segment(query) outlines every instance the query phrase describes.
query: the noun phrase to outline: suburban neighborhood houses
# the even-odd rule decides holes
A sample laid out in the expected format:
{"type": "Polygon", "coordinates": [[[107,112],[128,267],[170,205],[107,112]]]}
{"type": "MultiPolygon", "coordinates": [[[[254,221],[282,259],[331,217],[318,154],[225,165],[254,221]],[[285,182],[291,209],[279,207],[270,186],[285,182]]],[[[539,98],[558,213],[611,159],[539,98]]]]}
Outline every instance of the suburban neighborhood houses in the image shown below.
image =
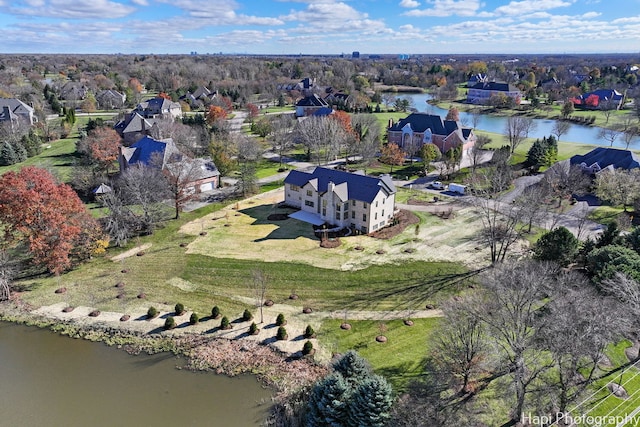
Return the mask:
{"type": "MultiPolygon", "coordinates": [[[[166,395],[183,403],[185,424],[394,427],[553,427],[570,416],[636,416],[640,407],[640,375],[638,322],[640,289],[640,58],[636,53],[599,55],[450,55],[372,54],[349,48],[351,54],[319,55],[133,54],[111,55],[0,55],[0,320],[42,326],[70,336],[105,342],[135,354],[130,372],[167,363],[172,375],[174,366],[229,375],[249,374],[220,388],[215,398],[194,385],[166,395]],[[212,399],[228,407],[228,420],[209,406],[212,399]],[[203,419],[191,418],[192,403],[203,401],[203,419]]],[[[144,396],[174,382],[153,368],[155,379],[139,389],[122,380],[121,392],[144,396]]],[[[349,10],[315,5],[330,21],[349,10]]],[[[109,425],[132,425],[126,408],[109,425]]],[[[145,417],[150,417],[162,401],[152,394],[145,417]]],[[[24,400],[18,391],[0,387],[5,396],[24,400]]],[[[0,356],[3,351],[5,325],[0,322],[0,356]]],[[[28,373],[10,384],[31,384],[28,373]]],[[[81,425],[70,406],[68,423],[81,425]]],[[[399,7],[421,13],[406,0],[399,7]]]]}

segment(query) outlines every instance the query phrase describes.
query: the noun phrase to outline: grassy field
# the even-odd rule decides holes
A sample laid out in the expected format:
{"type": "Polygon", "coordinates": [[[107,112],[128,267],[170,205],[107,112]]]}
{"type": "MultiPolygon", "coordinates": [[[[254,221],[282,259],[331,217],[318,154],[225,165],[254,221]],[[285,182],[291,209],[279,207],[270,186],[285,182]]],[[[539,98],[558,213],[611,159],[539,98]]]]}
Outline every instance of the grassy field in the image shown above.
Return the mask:
{"type": "Polygon", "coordinates": [[[350,349],[356,349],[359,354],[367,359],[377,373],[383,375],[393,384],[395,389],[399,391],[405,388],[409,381],[421,375],[424,369],[424,360],[429,348],[429,335],[438,326],[439,319],[435,318],[428,319],[413,319],[413,326],[406,326],[402,320],[378,321],[361,321],[347,320],[352,327],[349,331],[341,329],[340,325],[344,320],[326,320],[318,331],[318,339],[322,344],[333,352],[344,352],[350,349]],[[379,335],[383,335],[389,340],[385,343],[379,343],[374,340],[379,335]]]}

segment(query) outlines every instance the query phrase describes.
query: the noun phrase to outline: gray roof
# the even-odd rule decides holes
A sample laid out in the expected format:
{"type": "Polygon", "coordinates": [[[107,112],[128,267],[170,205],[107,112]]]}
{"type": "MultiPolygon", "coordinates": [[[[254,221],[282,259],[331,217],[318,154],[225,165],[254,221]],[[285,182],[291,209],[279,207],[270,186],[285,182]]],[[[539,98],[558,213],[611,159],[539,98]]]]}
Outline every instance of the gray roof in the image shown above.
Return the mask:
{"type": "Polygon", "coordinates": [[[295,170],[289,173],[284,182],[290,184],[302,187],[310,182],[316,188],[319,193],[323,193],[327,192],[329,182],[335,184],[334,192],[344,201],[355,200],[370,203],[374,200],[381,189],[389,194],[393,194],[397,191],[389,175],[383,175],[379,177],[375,177],[319,167],[317,167],[311,172],[306,172],[295,170]]]}
{"type": "Polygon", "coordinates": [[[468,137],[471,131],[469,128],[462,128],[458,122],[449,120],[444,120],[438,115],[433,115],[425,113],[413,113],[405,118],[400,120],[387,130],[392,131],[400,131],[409,123],[413,132],[424,132],[428,129],[430,129],[432,134],[445,136],[449,135],[459,129],[463,129],[463,133],[468,137]]]}
{"type": "Polygon", "coordinates": [[[516,87],[505,82],[479,82],[474,85],[468,87],[470,88],[484,90],[493,91],[512,92],[519,91],[516,87]]]}
{"type": "Polygon", "coordinates": [[[325,100],[321,98],[316,94],[312,94],[311,96],[308,96],[302,99],[296,103],[296,106],[309,106],[326,107],[329,105],[328,104],[325,100]]]}
{"type": "Polygon", "coordinates": [[[597,163],[600,169],[611,168],[617,169],[619,168],[628,170],[638,168],[640,167],[640,157],[639,155],[628,150],[624,150],[604,147],[599,147],[583,155],[576,155],[570,158],[570,164],[577,165],[586,164],[587,168],[597,163]]]}

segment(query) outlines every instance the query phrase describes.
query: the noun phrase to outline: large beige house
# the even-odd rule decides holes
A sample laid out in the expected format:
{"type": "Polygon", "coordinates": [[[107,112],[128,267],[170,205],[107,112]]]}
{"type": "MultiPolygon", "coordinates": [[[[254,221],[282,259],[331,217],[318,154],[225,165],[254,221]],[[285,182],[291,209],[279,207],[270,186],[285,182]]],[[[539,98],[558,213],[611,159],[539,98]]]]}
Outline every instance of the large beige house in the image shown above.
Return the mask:
{"type": "Polygon", "coordinates": [[[290,215],[290,217],[317,225],[328,223],[334,227],[347,227],[362,233],[370,233],[391,224],[394,217],[396,189],[389,175],[383,175],[379,177],[368,176],[360,173],[350,173],[321,167],[317,167],[311,172],[291,171],[285,180],[285,203],[290,206],[301,210],[290,215]]]}

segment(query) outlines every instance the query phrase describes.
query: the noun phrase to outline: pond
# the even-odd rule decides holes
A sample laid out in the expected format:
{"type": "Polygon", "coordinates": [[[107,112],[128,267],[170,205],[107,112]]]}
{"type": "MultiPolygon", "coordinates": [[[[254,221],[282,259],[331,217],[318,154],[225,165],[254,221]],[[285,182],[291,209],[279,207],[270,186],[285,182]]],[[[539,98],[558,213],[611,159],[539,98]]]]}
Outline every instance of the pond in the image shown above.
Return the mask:
{"type": "Polygon", "coordinates": [[[133,356],[121,350],[97,343],[57,335],[47,330],[0,322],[0,390],[1,426],[139,426],[146,425],[169,426],[258,426],[264,421],[270,408],[271,392],[260,385],[254,376],[244,376],[231,378],[210,373],[196,373],[175,368],[184,364],[185,360],[168,353],[133,356]]]}
{"type": "MultiPolygon", "coordinates": [[[[592,145],[605,146],[610,146],[610,141],[605,140],[598,136],[600,129],[599,127],[576,124],[572,123],[568,132],[561,136],[561,141],[592,145]]],[[[433,99],[431,95],[423,93],[418,94],[406,94],[398,95],[399,98],[406,98],[410,100],[411,106],[421,112],[446,116],[447,110],[441,108],[427,103],[427,101],[433,99]]],[[[506,117],[487,115],[482,115],[478,123],[477,129],[489,132],[504,134],[507,120],[506,117]]],[[[535,124],[535,128],[529,135],[529,137],[536,138],[541,138],[552,134],[555,120],[547,119],[533,119],[535,124]]],[[[460,119],[467,126],[471,126],[473,121],[471,113],[460,112],[460,119]]],[[[625,148],[622,138],[618,137],[614,143],[614,147],[619,148],[625,148]]],[[[636,138],[634,143],[637,145],[640,139],[636,138]]],[[[600,114],[598,111],[593,114],[600,114]]]]}

